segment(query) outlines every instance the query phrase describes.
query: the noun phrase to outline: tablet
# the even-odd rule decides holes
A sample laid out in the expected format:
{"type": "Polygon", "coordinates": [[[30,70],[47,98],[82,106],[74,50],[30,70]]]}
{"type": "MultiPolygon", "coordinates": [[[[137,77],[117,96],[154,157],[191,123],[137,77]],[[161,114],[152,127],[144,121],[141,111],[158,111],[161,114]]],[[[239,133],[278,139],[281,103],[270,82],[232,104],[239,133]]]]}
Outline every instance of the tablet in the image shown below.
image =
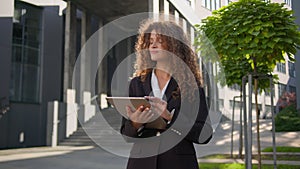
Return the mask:
{"type": "Polygon", "coordinates": [[[151,106],[150,102],[145,98],[143,97],[106,97],[106,99],[118,112],[126,117],[127,117],[126,107],[127,105],[131,107],[131,108],[136,110],[137,109],[141,106],[142,106],[150,108],[151,106]]]}

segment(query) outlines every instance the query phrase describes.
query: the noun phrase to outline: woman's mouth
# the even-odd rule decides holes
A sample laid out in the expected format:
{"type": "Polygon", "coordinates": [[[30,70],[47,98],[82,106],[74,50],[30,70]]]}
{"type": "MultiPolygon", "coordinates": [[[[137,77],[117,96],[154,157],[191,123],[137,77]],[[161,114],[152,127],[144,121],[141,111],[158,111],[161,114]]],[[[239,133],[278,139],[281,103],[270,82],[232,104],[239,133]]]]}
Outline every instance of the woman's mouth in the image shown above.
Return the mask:
{"type": "Polygon", "coordinates": [[[158,54],[160,52],[156,50],[151,50],[150,53],[153,54],[158,54]]]}

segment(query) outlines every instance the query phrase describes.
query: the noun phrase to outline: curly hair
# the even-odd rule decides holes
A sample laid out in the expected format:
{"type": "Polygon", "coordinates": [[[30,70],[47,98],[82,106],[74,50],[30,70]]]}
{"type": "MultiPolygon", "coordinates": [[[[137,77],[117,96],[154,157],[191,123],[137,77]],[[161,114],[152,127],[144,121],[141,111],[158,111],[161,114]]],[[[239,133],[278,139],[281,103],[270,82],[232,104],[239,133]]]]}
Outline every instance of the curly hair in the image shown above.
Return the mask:
{"type": "Polygon", "coordinates": [[[180,96],[184,98],[187,98],[191,101],[194,97],[194,91],[199,89],[191,86],[193,81],[196,80],[198,86],[201,86],[202,82],[202,79],[196,55],[190,46],[190,42],[187,37],[182,28],[173,21],[154,21],[150,19],[142,23],[139,29],[139,33],[137,41],[135,45],[136,55],[135,71],[133,76],[140,76],[143,82],[145,80],[147,75],[151,72],[156,63],[153,60],[152,62],[149,50],[151,31],[155,30],[159,35],[162,40],[167,43],[167,51],[176,56],[180,58],[188,67],[182,64],[177,64],[175,59],[170,59],[170,63],[172,66],[172,77],[177,80],[178,86],[182,87],[180,89],[178,87],[176,91],[172,93],[173,98],[174,97],[180,96]],[[187,70],[185,70],[189,68],[193,75],[189,74],[187,70]]]}

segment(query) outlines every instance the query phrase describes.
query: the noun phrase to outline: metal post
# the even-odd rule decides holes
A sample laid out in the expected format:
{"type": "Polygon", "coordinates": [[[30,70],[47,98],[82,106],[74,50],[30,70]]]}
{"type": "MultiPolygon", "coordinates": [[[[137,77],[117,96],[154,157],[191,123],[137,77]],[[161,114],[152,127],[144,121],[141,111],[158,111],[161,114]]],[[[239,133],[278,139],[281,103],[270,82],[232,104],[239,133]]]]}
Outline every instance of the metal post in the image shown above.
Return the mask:
{"type": "Polygon", "coordinates": [[[248,141],[247,126],[247,115],[246,100],[246,92],[245,88],[246,82],[246,76],[244,76],[242,80],[242,84],[243,98],[243,105],[244,113],[243,111],[244,117],[244,135],[245,151],[245,164],[247,169],[248,169],[248,141]]]}
{"type": "Polygon", "coordinates": [[[276,158],[276,147],[275,132],[275,115],[274,110],[273,95],[273,78],[271,77],[269,77],[270,81],[270,87],[271,91],[270,95],[271,99],[271,104],[272,120],[272,133],[273,149],[273,155],[274,165],[274,169],[276,169],[277,168],[276,163],[277,159],[276,158]]]}
{"type": "Polygon", "coordinates": [[[243,128],[242,121],[243,117],[242,110],[242,105],[243,107],[242,103],[243,99],[242,101],[243,97],[242,99],[242,93],[240,96],[240,125],[239,132],[240,130],[239,141],[239,145],[240,143],[239,148],[239,158],[241,159],[242,155],[243,147],[242,149],[243,145],[243,128]]]}
{"type": "Polygon", "coordinates": [[[248,134],[247,132],[249,141],[248,144],[248,157],[247,161],[248,159],[248,164],[247,169],[252,169],[252,75],[250,75],[252,74],[248,75],[248,90],[249,94],[248,99],[249,99],[248,104],[248,134]]]}
{"type": "MultiPolygon", "coordinates": [[[[240,96],[235,96],[233,97],[233,101],[232,116],[232,124],[231,139],[231,159],[233,156],[233,139],[234,125],[234,116],[235,112],[234,114],[235,108],[236,97],[237,98],[241,98],[241,94],[240,96]]],[[[241,102],[240,103],[241,105],[241,102]]]]}
{"type": "Polygon", "coordinates": [[[234,125],[234,115],[235,101],[236,96],[233,97],[233,101],[232,116],[232,125],[231,130],[232,128],[231,133],[231,158],[233,158],[233,139],[234,125]]]}

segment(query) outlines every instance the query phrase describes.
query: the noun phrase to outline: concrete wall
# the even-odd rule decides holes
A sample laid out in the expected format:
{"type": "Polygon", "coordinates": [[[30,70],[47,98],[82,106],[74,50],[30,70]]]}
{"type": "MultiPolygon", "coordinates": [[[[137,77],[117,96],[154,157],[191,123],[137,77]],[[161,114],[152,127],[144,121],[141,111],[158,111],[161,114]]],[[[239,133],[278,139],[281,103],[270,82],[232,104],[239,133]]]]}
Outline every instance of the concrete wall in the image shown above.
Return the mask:
{"type": "MultiPolygon", "coordinates": [[[[3,98],[5,99],[0,101],[2,102],[0,106],[8,104],[9,100],[8,101],[9,95],[9,89],[10,73],[11,57],[12,47],[11,49],[12,38],[12,34],[13,18],[12,20],[14,4],[12,0],[3,0],[5,1],[1,1],[0,10],[0,25],[1,29],[0,34],[0,52],[1,50],[0,57],[0,99],[3,98]]],[[[9,134],[8,131],[8,120],[9,122],[8,111],[6,114],[1,117],[0,118],[0,148],[8,144],[8,140],[6,136],[9,134]]]]}
{"type": "MultiPolygon", "coordinates": [[[[296,84],[297,90],[296,88],[297,92],[297,108],[300,109],[300,51],[299,49],[296,55],[296,61],[295,65],[296,71],[296,84]]],[[[296,22],[300,27],[300,1],[298,0],[292,0],[292,7],[294,11],[294,15],[296,16],[296,22]]],[[[300,28],[299,29],[300,31],[300,28]]]]}
{"type": "MultiPolygon", "coordinates": [[[[5,114],[0,120],[0,148],[27,147],[45,145],[46,143],[46,131],[47,109],[47,102],[54,100],[59,100],[62,94],[61,90],[62,82],[62,64],[63,20],[62,16],[59,16],[59,7],[44,7],[42,12],[41,57],[41,102],[36,104],[13,102],[10,103],[10,111],[5,114]]],[[[0,17],[0,24],[1,29],[0,34],[0,52],[1,50],[0,65],[1,84],[0,91],[1,97],[5,96],[9,98],[9,89],[11,66],[10,67],[11,58],[13,26],[12,17],[0,17]]]]}
{"type": "Polygon", "coordinates": [[[43,67],[42,84],[41,89],[42,87],[42,106],[41,113],[43,114],[41,118],[41,122],[42,144],[45,144],[46,137],[47,105],[49,101],[57,100],[61,100],[63,93],[62,94],[63,64],[63,16],[59,16],[59,7],[45,7],[43,13],[43,35],[42,39],[43,45],[43,58],[42,62],[43,67]]]}
{"type": "MultiPolygon", "coordinates": [[[[0,24],[1,28],[0,35],[0,52],[1,50],[0,59],[0,77],[1,81],[0,86],[1,84],[0,91],[0,98],[4,98],[0,106],[5,105],[7,105],[9,101],[9,89],[10,75],[11,55],[12,32],[12,18],[10,17],[0,17],[0,24]],[[1,26],[4,25],[6,26],[1,26]]],[[[2,148],[2,145],[7,145],[8,142],[7,137],[1,137],[3,136],[7,136],[8,134],[8,120],[9,122],[8,113],[10,112],[8,112],[1,117],[0,118],[0,136],[1,134],[0,141],[0,148],[2,148]]]]}

